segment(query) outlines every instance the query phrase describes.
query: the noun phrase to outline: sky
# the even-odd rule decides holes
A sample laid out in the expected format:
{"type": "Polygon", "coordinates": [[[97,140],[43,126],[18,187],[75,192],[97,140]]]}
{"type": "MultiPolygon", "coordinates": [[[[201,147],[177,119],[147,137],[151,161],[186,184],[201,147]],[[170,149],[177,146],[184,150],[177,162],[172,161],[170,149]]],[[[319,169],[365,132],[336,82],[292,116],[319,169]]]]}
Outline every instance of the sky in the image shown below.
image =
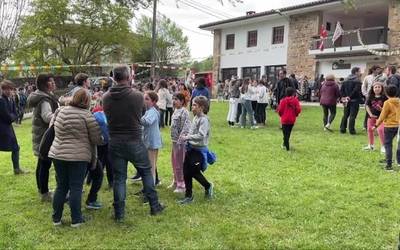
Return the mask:
{"type": "MultiPolygon", "coordinates": [[[[246,11],[252,11],[261,12],[273,9],[295,5],[313,1],[314,0],[242,0],[244,3],[239,3],[233,6],[226,0],[223,1],[225,5],[221,5],[218,0],[183,0],[193,6],[190,6],[178,0],[178,9],[176,4],[177,0],[159,0],[158,11],[172,20],[182,29],[184,34],[188,37],[192,59],[197,60],[201,60],[212,55],[213,39],[213,35],[208,31],[204,31],[198,28],[202,24],[208,23],[245,15],[246,11]],[[205,8],[199,8],[198,5],[205,6],[205,8]]],[[[151,16],[152,7],[147,10],[140,10],[138,16],[142,15],[151,16]]]]}

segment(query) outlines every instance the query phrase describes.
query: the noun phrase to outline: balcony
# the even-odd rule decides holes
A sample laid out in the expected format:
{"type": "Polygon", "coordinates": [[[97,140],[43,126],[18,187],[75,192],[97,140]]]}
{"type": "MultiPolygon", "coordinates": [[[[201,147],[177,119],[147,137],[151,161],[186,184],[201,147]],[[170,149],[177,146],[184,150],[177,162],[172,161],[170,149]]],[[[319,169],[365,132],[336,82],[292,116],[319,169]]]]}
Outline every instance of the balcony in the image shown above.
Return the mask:
{"type": "MultiPolygon", "coordinates": [[[[321,56],[332,56],[337,55],[343,56],[344,54],[348,55],[361,54],[366,54],[370,53],[359,43],[357,31],[353,30],[351,31],[345,31],[345,34],[333,43],[332,39],[333,33],[328,36],[324,41],[324,49],[322,52],[319,48],[322,40],[318,37],[313,37],[310,48],[309,53],[310,55],[321,56]]],[[[361,38],[363,43],[368,46],[369,49],[382,50],[388,50],[389,48],[387,41],[388,37],[388,27],[375,27],[360,29],[361,38]]]]}

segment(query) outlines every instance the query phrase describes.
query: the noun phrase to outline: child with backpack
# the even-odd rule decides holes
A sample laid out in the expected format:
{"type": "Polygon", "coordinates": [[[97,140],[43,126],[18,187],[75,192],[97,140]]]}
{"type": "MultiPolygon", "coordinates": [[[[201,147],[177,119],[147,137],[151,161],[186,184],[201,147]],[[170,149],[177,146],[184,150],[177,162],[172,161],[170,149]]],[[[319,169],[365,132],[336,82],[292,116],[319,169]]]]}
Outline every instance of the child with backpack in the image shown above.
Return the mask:
{"type": "Polygon", "coordinates": [[[301,113],[301,107],[299,102],[296,96],[296,91],[293,87],[288,87],[285,92],[285,96],[280,102],[277,111],[280,117],[280,121],[282,126],[283,138],[283,143],[282,148],[286,148],[287,152],[290,150],[290,146],[289,142],[292,130],[294,125],[296,121],[297,116],[301,113]]]}

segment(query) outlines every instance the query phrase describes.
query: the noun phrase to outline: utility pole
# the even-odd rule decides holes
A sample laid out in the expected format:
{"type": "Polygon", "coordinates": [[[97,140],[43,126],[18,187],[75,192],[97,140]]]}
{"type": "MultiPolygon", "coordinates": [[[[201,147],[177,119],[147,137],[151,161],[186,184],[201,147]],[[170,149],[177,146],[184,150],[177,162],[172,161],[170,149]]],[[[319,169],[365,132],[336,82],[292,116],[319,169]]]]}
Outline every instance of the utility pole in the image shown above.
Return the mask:
{"type": "Polygon", "coordinates": [[[156,51],[156,39],[157,34],[156,30],[157,14],[157,0],[153,0],[153,7],[152,32],[152,56],[151,73],[151,77],[154,82],[155,76],[155,71],[156,55],[155,51],[156,51]]]}

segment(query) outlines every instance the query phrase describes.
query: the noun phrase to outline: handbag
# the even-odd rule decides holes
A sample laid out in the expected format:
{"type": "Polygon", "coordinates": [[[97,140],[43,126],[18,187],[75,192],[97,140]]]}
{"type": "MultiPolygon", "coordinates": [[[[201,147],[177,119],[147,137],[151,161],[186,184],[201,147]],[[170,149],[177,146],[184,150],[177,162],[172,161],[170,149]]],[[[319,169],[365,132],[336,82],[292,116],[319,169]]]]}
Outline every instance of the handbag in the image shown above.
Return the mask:
{"type": "Polygon", "coordinates": [[[49,127],[45,132],[42,137],[39,147],[39,157],[42,159],[49,159],[48,156],[48,154],[49,152],[55,137],[55,133],[54,124],[56,120],[57,115],[59,111],[58,109],[55,113],[54,118],[52,123],[49,127]]]}

